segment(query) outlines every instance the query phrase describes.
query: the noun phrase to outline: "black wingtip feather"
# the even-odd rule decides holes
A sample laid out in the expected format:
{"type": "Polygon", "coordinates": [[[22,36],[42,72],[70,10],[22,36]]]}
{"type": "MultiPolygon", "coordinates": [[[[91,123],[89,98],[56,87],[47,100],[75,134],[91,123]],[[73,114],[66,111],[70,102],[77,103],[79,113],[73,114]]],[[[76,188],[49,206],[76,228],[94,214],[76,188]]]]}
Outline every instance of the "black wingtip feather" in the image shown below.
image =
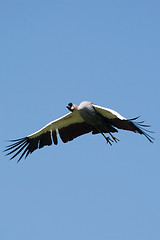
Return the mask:
{"type": "MultiPolygon", "coordinates": [[[[147,125],[141,124],[141,122],[134,122],[134,120],[135,120],[140,117],[136,117],[138,118],[133,118],[132,120],[128,120],[137,128],[135,128],[136,132],[137,132],[144,135],[152,144],[154,139],[155,140],[152,136],[150,136],[147,132],[151,133],[155,133],[149,130],[144,128],[145,127],[150,127],[150,125],[147,125]]],[[[142,121],[143,124],[145,122],[143,121],[142,121]]]]}
{"type": "Polygon", "coordinates": [[[31,139],[27,137],[23,138],[15,140],[10,140],[10,142],[16,142],[13,144],[8,145],[6,149],[4,151],[6,152],[7,151],[9,152],[5,155],[9,155],[15,153],[10,159],[11,160],[15,158],[15,157],[21,153],[21,154],[17,162],[19,162],[27,151],[29,152],[27,153],[30,153],[34,151],[34,150],[38,148],[38,143],[39,139],[36,138],[32,139],[31,139]],[[36,148],[35,146],[36,144],[36,148]]]}
{"type": "Polygon", "coordinates": [[[24,154],[24,153],[28,147],[29,144],[28,139],[27,137],[23,138],[22,138],[14,140],[9,140],[9,142],[15,142],[7,146],[5,150],[3,151],[5,152],[9,152],[5,155],[7,156],[11,154],[11,156],[14,152],[15,154],[9,159],[11,160],[16,157],[16,156],[22,152],[22,155],[21,153],[20,157],[17,162],[21,159],[24,154]]]}
{"type": "MultiPolygon", "coordinates": [[[[9,159],[11,160],[20,154],[20,156],[17,162],[18,162],[22,159],[23,155],[25,158],[31,153],[37,149],[47,145],[48,146],[52,144],[52,139],[51,137],[52,135],[50,131],[47,132],[42,134],[36,137],[27,137],[21,138],[14,140],[10,140],[11,144],[7,146],[4,152],[9,152],[5,155],[15,154],[9,159]]],[[[56,137],[56,131],[55,134],[55,139],[56,137]]],[[[54,143],[57,144],[57,142],[54,143]]]]}
{"type": "Polygon", "coordinates": [[[138,119],[139,118],[141,117],[139,116],[136,117],[131,119],[127,119],[130,121],[134,121],[138,119]]]}

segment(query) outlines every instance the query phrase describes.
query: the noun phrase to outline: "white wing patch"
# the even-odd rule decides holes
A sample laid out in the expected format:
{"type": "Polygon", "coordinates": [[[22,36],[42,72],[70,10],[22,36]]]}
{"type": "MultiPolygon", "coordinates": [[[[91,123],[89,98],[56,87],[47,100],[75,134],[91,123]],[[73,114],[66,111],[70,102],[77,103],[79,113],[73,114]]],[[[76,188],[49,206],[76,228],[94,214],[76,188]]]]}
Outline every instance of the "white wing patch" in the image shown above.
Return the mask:
{"type": "Polygon", "coordinates": [[[32,134],[31,134],[27,137],[32,138],[37,137],[44,133],[46,133],[48,131],[55,131],[53,130],[59,131],[57,130],[63,128],[72,124],[79,123],[80,123],[84,122],[83,118],[80,115],[78,111],[73,111],[75,112],[69,113],[67,114],[62,117],[59,118],[49,123],[45,126],[36,132],[32,134]]]}
{"type": "Polygon", "coordinates": [[[125,118],[115,111],[111,109],[102,107],[97,105],[94,105],[93,103],[93,105],[97,112],[98,112],[105,117],[110,119],[114,119],[117,118],[121,120],[126,120],[126,118],[125,118]]]}

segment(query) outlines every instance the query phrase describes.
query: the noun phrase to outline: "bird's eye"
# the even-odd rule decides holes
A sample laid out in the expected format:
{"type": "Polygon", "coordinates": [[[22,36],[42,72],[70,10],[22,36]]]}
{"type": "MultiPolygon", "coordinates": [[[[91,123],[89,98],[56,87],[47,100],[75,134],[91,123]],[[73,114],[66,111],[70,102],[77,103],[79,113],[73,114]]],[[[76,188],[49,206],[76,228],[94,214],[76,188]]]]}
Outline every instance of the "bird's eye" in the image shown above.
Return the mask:
{"type": "Polygon", "coordinates": [[[68,106],[72,107],[73,104],[71,103],[69,103],[68,106]]]}

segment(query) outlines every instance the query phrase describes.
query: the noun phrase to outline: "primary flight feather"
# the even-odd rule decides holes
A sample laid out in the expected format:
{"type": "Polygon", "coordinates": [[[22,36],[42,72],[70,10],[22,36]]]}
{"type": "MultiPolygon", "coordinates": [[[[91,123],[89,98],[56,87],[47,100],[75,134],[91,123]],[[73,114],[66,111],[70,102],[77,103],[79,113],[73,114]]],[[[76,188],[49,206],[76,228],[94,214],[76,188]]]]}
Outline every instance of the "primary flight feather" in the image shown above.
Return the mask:
{"type": "Polygon", "coordinates": [[[50,146],[53,142],[56,146],[58,143],[57,135],[59,134],[61,139],[65,143],[72,140],[77,137],[84,134],[91,132],[95,134],[101,133],[106,140],[111,146],[114,141],[116,142],[120,140],[111,133],[118,132],[117,128],[120,129],[127,130],[138,133],[144,135],[151,143],[153,139],[147,132],[152,132],[143,128],[149,126],[142,123],[144,122],[134,122],[138,118],[130,119],[125,118],[115,111],[110,109],[99,106],[88,101],[84,101],[78,106],[74,104],[70,103],[66,106],[70,112],[62,117],[55,120],[51,122],[42,128],[38,131],[26,137],[10,141],[12,142],[4,151],[8,151],[7,155],[13,154],[12,159],[19,155],[18,162],[22,159],[23,155],[26,158],[30,153],[47,145],[50,146]],[[111,135],[107,137],[104,133],[111,135]]]}

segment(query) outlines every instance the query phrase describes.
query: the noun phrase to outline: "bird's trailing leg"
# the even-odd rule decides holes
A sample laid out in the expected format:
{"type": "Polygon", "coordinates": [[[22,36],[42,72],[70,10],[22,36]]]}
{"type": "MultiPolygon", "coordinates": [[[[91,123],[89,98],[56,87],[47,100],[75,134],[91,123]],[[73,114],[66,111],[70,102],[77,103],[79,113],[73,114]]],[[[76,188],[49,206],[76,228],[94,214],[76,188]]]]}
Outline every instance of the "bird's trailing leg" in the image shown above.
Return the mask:
{"type": "Polygon", "coordinates": [[[113,140],[117,143],[119,141],[121,141],[119,139],[114,136],[114,135],[110,133],[106,127],[105,128],[108,133],[109,133],[113,140]]]}
{"type": "Polygon", "coordinates": [[[101,134],[103,135],[107,142],[108,143],[112,146],[112,143],[110,143],[114,141],[109,137],[106,137],[102,132],[101,134]]]}
{"type": "Polygon", "coordinates": [[[113,140],[117,143],[119,140],[120,142],[120,140],[110,133],[111,136],[113,140]]]}
{"type": "Polygon", "coordinates": [[[113,141],[110,137],[106,137],[104,133],[98,128],[96,129],[100,132],[98,133],[101,133],[104,138],[106,139],[107,143],[109,143],[112,147],[112,143],[113,141]]]}

